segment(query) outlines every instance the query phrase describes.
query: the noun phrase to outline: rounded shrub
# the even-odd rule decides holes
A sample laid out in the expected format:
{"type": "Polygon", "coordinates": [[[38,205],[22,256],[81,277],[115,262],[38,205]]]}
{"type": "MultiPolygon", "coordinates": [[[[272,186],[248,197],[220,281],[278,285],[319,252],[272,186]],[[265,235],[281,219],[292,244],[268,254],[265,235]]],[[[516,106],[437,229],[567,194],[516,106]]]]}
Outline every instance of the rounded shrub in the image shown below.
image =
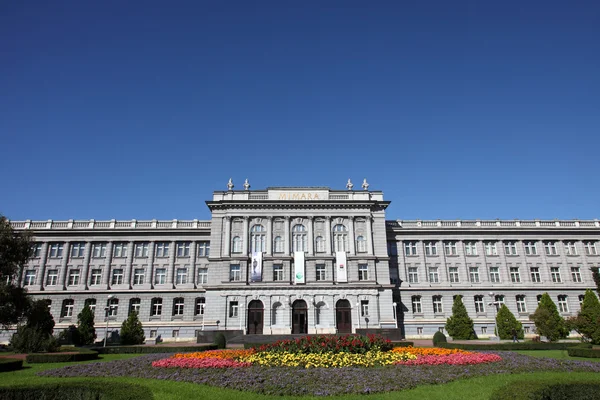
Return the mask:
{"type": "Polygon", "coordinates": [[[433,337],[433,344],[434,346],[438,346],[439,343],[447,343],[447,339],[444,333],[439,331],[436,331],[433,337]]]}
{"type": "Polygon", "coordinates": [[[222,333],[218,333],[216,334],[214,343],[217,347],[219,349],[225,349],[226,347],[226,338],[224,334],[222,333]]]}

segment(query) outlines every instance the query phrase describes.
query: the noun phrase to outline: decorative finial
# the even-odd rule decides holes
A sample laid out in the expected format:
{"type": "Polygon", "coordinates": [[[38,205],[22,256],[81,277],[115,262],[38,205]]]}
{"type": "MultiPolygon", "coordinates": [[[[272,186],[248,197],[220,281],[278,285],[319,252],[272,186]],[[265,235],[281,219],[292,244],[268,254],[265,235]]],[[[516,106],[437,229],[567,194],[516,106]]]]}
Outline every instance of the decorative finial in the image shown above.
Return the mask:
{"type": "Polygon", "coordinates": [[[233,181],[232,183],[232,178],[230,178],[227,185],[229,191],[233,190],[234,186],[233,181]]]}
{"type": "Polygon", "coordinates": [[[367,191],[369,186],[368,182],[367,184],[367,180],[368,179],[364,178],[362,185],[363,190],[367,191]]]}
{"type": "Polygon", "coordinates": [[[348,179],[348,183],[347,181],[346,187],[348,190],[352,190],[353,186],[354,186],[351,181],[351,179],[348,179]]]}
{"type": "Polygon", "coordinates": [[[248,181],[248,179],[245,179],[244,185],[243,185],[245,190],[248,191],[250,187],[250,185],[248,181]]]}

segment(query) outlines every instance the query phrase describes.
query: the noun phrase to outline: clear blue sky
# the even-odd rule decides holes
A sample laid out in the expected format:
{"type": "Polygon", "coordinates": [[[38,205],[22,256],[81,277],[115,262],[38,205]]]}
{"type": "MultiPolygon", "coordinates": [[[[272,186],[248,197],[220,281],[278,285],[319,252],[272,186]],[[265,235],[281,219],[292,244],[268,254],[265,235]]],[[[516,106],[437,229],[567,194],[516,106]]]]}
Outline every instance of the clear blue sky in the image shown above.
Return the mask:
{"type": "Polygon", "coordinates": [[[215,190],[224,190],[230,176],[239,190],[247,177],[255,190],[273,186],[327,186],[341,190],[350,177],[358,189],[364,177],[391,202],[388,219],[534,219],[600,218],[600,1],[171,1],[22,1],[0,3],[0,173],[1,179],[0,212],[12,219],[209,219],[205,202],[215,190]]]}

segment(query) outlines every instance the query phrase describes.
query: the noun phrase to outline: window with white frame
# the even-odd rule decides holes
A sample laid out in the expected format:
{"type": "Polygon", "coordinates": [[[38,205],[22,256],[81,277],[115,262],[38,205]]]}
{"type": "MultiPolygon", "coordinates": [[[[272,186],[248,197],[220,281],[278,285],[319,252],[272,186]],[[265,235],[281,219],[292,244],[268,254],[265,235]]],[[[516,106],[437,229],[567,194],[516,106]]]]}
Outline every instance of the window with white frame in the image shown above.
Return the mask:
{"type": "Polygon", "coordinates": [[[274,252],[277,253],[283,253],[284,249],[284,244],[283,240],[281,236],[276,236],[274,240],[274,252]]]}
{"type": "Polygon", "coordinates": [[[525,295],[517,295],[516,298],[517,311],[520,313],[526,313],[527,311],[525,299],[525,295]]]}
{"type": "Polygon", "coordinates": [[[511,282],[515,283],[519,283],[521,282],[520,275],[519,267],[510,267],[509,269],[511,280],[511,282]]]}
{"type": "Polygon", "coordinates": [[[497,312],[505,302],[505,296],[503,295],[495,295],[494,298],[495,307],[497,312]]]}
{"type": "Polygon", "coordinates": [[[469,267],[469,272],[470,282],[473,283],[478,283],[480,282],[479,275],[479,268],[477,267],[469,267]]]}
{"type": "Polygon", "coordinates": [[[409,283],[417,283],[419,282],[418,275],[418,268],[416,267],[409,267],[408,269],[408,273],[409,283]]]}
{"type": "Polygon", "coordinates": [[[336,252],[343,252],[347,251],[347,231],[346,227],[342,224],[338,224],[333,227],[334,248],[336,252]]]}
{"type": "Polygon", "coordinates": [[[476,242],[470,241],[464,243],[465,251],[465,255],[470,256],[475,256],[479,253],[477,253],[477,249],[476,242]]]}
{"type": "Polygon", "coordinates": [[[200,285],[203,285],[208,284],[208,268],[198,268],[198,282],[196,282],[200,285]]]}
{"type": "Polygon", "coordinates": [[[598,254],[597,250],[596,243],[595,241],[584,241],[584,247],[586,256],[587,255],[596,255],[598,254]]]}
{"type": "Polygon", "coordinates": [[[136,258],[147,258],[149,253],[149,243],[147,242],[139,242],[134,244],[134,254],[136,258]]]}
{"type": "Polygon", "coordinates": [[[449,270],[449,277],[450,283],[459,283],[459,276],[458,267],[449,267],[448,272],[449,270]]]}
{"type": "Polygon", "coordinates": [[[548,241],[544,243],[545,252],[547,256],[554,256],[558,254],[557,251],[556,242],[552,241],[548,241]]]}
{"type": "Polygon", "coordinates": [[[407,241],[405,242],[404,243],[405,255],[408,256],[415,256],[418,254],[417,251],[417,242],[413,241],[407,241]]]}
{"type": "Polygon", "coordinates": [[[232,240],[232,252],[235,253],[241,253],[242,251],[242,241],[240,237],[238,236],[234,236],[232,240]]]}
{"type": "Polygon", "coordinates": [[[108,300],[107,305],[109,309],[108,313],[109,317],[115,317],[118,315],[118,311],[119,299],[117,298],[113,298],[108,300]]]}
{"type": "Polygon", "coordinates": [[[56,286],[58,282],[58,270],[56,269],[49,269],[47,275],[46,286],[56,286]]]}
{"type": "Polygon", "coordinates": [[[581,272],[581,268],[578,266],[576,267],[571,267],[571,273],[573,281],[574,282],[578,283],[582,282],[581,272]]]}
{"type": "Polygon", "coordinates": [[[505,255],[510,256],[514,256],[518,255],[516,243],[515,241],[508,241],[504,242],[505,255]]]}
{"type": "Polygon", "coordinates": [[[184,298],[180,297],[174,299],[173,304],[173,316],[178,317],[182,317],[184,313],[184,298]]]}
{"type": "Polygon", "coordinates": [[[186,258],[190,256],[190,242],[177,242],[176,247],[176,253],[178,258],[186,258]]]}
{"type": "Polygon", "coordinates": [[[360,281],[364,281],[369,280],[368,265],[369,264],[359,264],[358,267],[358,276],[360,281]]]}
{"type": "Polygon", "coordinates": [[[95,314],[96,303],[96,299],[94,298],[89,298],[84,301],[84,307],[87,306],[88,306],[92,313],[95,314]]]}
{"type": "Polygon", "coordinates": [[[133,284],[136,285],[140,285],[144,284],[145,270],[144,268],[137,268],[135,269],[134,270],[134,280],[133,284]]]}
{"type": "Polygon", "coordinates": [[[538,306],[541,300],[542,296],[543,295],[538,295],[536,296],[537,302],[538,306]]]}
{"type": "Polygon", "coordinates": [[[361,253],[365,253],[367,251],[367,247],[366,240],[364,236],[358,236],[356,240],[357,246],[357,252],[361,253]]]}
{"type": "Polygon", "coordinates": [[[176,268],[176,284],[179,285],[187,284],[188,271],[187,267],[176,268]]]}
{"type": "Polygon", "coordinates": [[[197,243],[197,257],[209,257],[210,253],[210,242],[208,241],[202,241],[197,243]]]}
{"type": "Polygon", "coordinates": [[[360,303],[361,317],[368,317],[369,315],[369,301],[367,300],[361,300],[360,303]]]}
{"type": "Polygon", "coordinates": [[[284,272],[283,265],[279,264],[274,264],[273,267],[273,281],[283,281],[284,277],[284,272]]]}
{"type": "Polygon", "coordinates": [[[112,272],[112,280],[111,284],[114,285],[119,285],[123,284],[124,272],[125,271],[121,268],[114,268],[112,272]]]}
{"type": "Polygon", "coordinates": [[[127,257],[128,247],[128,243],[124,242],[118,242],[113,244],[113,257],[118,258],[125,258],[127,257]]]}
{"type": "Polygon", "coordinates": [[[62,305],[61,314],[61,318],[71,318],[73,315],[74,304],[74,300],[72,299],[64,299],[62,305]]]}
{"type": "Polygon", "coordinates": [[[32,257],[35,258],[40,258],[41,256],[41,252],[43,247],[43,243],[39,243],[38,241],[38,243],[34,243],[32,246],[32,257]]]}
{"type": "MultiPolygon", "coordinates": [[[[326,279],[326,269],[325,264],[316,264],[316,281],[325,281],[326,279]]],[[[360,279],[360,268],[361,266],[359,264],[359,281],[360,279]]]]}
{"type": "Polygon", "coordinates": [[[425,254],[428,256],[436,256],[437,254],[437,243],[434,241],[429,241],[425,242],[425,254]]]}
{"type": "Polygon", "coordinates": [[[166,268],[156,268],[155,273],[155,284],[165,284],[166,282],[166,268]]]}
{"type": "Polygon", "coordinates": [[[62,258],[63,249],[64,245],[63,243],[51,243],[49,247],[49,258],[62,258]]]}
{"type": "Polygon", "coordinates": [[[526,241],[524,242],[525,254],[528,255],[537,255],[537,245],[535,241],[526,241]]]}
{"type": "Polygon", "coordinates": [[[232,318],[237,318],[238,316],[238,308],[239,310],[238,302],[236,301],[230,301],[229,306],[229,317],[232,318]]]}
{"type": "Polygon", "coordinates": [[[569,312],[568,303],[568,299],[567,295],[559,295],[558,298],[558,303],[559,311],[562,313],[567,313],[569,312]]]}
{"type": "Polygon", "coordinates": [[[497,256],[498,254],[496,242],[487,241],[486,243],[485,241],[485,248],[486,256],[497,256]]]}
{"type": "Polygon", "coordinates": [[[428,268],[429,276],[429,282],[432,283],[439,283],[439,274],[438,267],[430,267],[428,268]]]}
{"type": "Polygon", "coordinates": [[[534,283],[540,283],[541,281],[541,279],[539,267],[530,267],[530,271],[531,281],[534,283]]]}
{"type": "Polygon", "coordinates": [[[305,226],[301,224],[295,224],[292,229],[292,246],[294,252],[303,252],[307,251],[307,235],[305,226]]]}
{"type": "Polygon", "coordinates": [[[204,311],[206,303],[205,298],[203,297],[199,297],[195,299],[195,303],[194,314],[196,316],[200,315],[204,315],[204,311]]]}
{"type": "Polygon", "coordinates": [[[418,314],[422,313],[422,307],[421,300],[421,296],[412,296],[411,298],[412,308],[412,312],[416,314],[418,314]]]}
{"type": "Polygon", "coordinates": [[[552,282],[557,283],[563,282],[562,281],[560,271],[560,267],[551,267],[550,270],[551,274],[552,282]]]}
{"type": "Polygon", "coordinates": [[[141,306],[141,299],[139,298],[131,298],[129,302],[129,310],[128,315],[130,315],[133,313],[135,313],[139,315],[139,313],[141,306]]]}
{"type": "Polygon", "coordinates": [[[82,258],[84,257],[85,247],[85,243],[83,242],[75,242],[73,243],[72,243],[70,248],[71,258],[82,258]]]}
{"type": "Polygon", "coordinates": [[[31,286],[35,284],[36,272],[36,271],[32,269],[30,270],[26,270],[25,273],[24,286],[31,286]]]}
{"type": "Polygon", "coordinates": [[[565,254],[568,256],[573,256],[577,255],[577,253],[576,246],[574,241],[566,241],[565,243],[564,241],[565,254]]]}
{"type": "Polygon", "coordinates": [[[417,335],[422,335],[423,333],[423,327],[418,327],[416,328],[417,332],[417,335]]]}
{"type": "Polygon", "coordinates": [[[169,249],[170,243],[168,242],[157,242],[155,246],[155,249],[156,257],[159,258],[169,257],[169,249]]]}
{"type": "Polygon", "coordinates": [[[90,285],[92,286],[101,285],[102,269],[92,269],[91,272],[90,285]]]}
{"type": "Polygon", "coordinates": [[[457,251],[457,245],[455,241],[448,241],[444,243],[445,255],[450,256],[454,256],[458,254],[457,251]]]}
{"type": "MultiPolygon", "coordinates": [[[[266,250],[265,243],[265,235],[266,231],[264,227],[260,224],[252,225],[251,232],[251,252],[263,252],[266,250]]],[[[297,250],[300,251],[305,251],[303,250],[297,250]]]]}
{"type": "Polygon", "coordinates": [[[78,269],[72,269],[69,271],[68,280],[68,286],[74,286],[79,285],[80,279],[80,270],[78,269]]]}
{"type": "Polygon", "coordinates": [[[94,243],[92,246],[92,257],[95,258],[104,258],[106,257],[106,253],[107,245],[106,243],[94,243]]]}
{"type": "Polygon", "coordinates": [[[586,297],[583,295],[579,295],[578,297],[580,309],[582,308],[584,299],[586,297]]]}
{"type": "Polygon", "coordinates": [[[321,236],[317,236],[315,240],[316,242],[316,252],[321,253],[325,252],[325,241],[323,237],[321,236]]]}
{"type": "Polygon", "coordinates": [[[481,295],[475,295],[474,297],[474,301],[475,309],[476,313],[484,313],[485,311],[483,296],[481,295]]]}
{"type": "Polygon", "coordinates": [[[443,313],[442,296],[438,295],[432,297],[433,307],[434,314],[435,313],[443,313]]]}
{"type": "Polygon", "coordinates": [[[490,282],[495,283],[500,283],[500,276],[499,267],[494,267],[490,266],[489,269],[490,278],[490,282]]]}
{"type": "Polygon", "coordinates": [[[230,281],[241,281],[241,266],[238,264],[234,264],[236,265],[230,265],[230,281]]]}
{"type": "Polygon", "coordinates": [[[163,315],[162,314],[162,298],[153,298],[151,301],[151,316],[155,316],[154,317],[163,315]]]}

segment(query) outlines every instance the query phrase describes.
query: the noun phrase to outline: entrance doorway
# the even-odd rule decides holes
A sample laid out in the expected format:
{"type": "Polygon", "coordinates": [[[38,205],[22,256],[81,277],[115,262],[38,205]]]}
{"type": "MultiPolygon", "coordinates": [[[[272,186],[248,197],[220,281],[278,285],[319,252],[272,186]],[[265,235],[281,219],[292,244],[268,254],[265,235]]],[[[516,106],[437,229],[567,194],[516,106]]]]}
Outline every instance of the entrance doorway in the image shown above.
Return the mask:
{"type": "Polygon", "coordinates": [[[249,303],[248,308],[248,325],[247,330],[248,334],[263,334],[264,307],[262,302],[258,300],[254,300],[249,303]]]}
{"type": "Polygon", "coordinates": [[[348,300],[339,300],[336,304],[336,325],[338,333],[352,333],[352,321],[351,319],[352,311],[350,303],[348,300]]]}
{"type": "Polygon", "coordinates": [[[292,334],[306,334],[308,330],[308,311],[306,302],[303,300],[295,300],[292,306],[292,334]]]}

